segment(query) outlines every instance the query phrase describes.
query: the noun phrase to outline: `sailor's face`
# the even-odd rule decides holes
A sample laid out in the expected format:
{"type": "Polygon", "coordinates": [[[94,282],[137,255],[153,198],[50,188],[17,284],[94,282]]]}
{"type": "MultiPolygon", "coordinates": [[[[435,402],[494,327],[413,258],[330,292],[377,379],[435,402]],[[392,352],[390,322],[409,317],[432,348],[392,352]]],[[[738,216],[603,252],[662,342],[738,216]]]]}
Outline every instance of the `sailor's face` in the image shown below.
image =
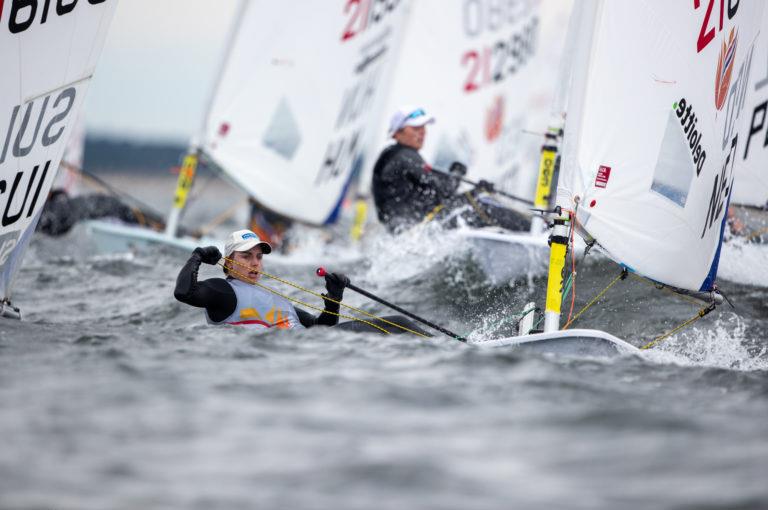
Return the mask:
{"type": "Polygon", "coordinates": [[[234,251],[231,257],[233,261],[232,266],[231,276],[247,283],[253,283],[259,279],[262,268],[262,260],[263,254],[260,246],[256,246],[246,251],[234,251]]]}
{"type": "Polygon", "coordinates": [[[415,149],[416,150],[420,150],[424,143],[426,132],[426,126],[405,126],[395,133],[394,139],[401,144],[415,149]]]}

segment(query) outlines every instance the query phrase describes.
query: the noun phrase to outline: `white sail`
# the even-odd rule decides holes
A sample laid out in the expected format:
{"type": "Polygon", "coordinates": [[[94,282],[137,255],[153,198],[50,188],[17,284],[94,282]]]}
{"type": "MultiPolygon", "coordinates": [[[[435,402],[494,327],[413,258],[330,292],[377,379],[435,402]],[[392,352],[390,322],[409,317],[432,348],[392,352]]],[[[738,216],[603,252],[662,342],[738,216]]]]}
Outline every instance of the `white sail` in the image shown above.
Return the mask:
{"type": "Polygon", "coordinates": [[[736,175],[732,200],[734,204],[764,207],[768,204],[768,9],[764,9],[760,32],[754,50],[748,57],[747,74],[747,86],[744,111],[742,117],[739,148],[737,156],[736,175]]]}
{"type": "MultiPolygon", "coordinates": [[[[414,3],[392,87],[388,111],[392,112],[400,106],[410,104],[421,106],[438,121],[429,126],[423,153],[427,161],[439,168],[448,168],[453,161],[463,162],[469,169],[467,177],[475,180],[486,179],[495,182],[500,189],[529,199],[533,198],[542,138],[524,131],[545,132],[556,81],[559,59],[571,2],[540,2],[536,0],[505,2],[470,2],[462,0],[419,0],[414,3]]],[[[379,132],[379,149],[386,144],[387,124],[386,120],[379,132]]]]}
{"type": "Polygon", "coordinates": [[[83,102],[88,83],[95,69],[117,2],[113,0],[94,0],[66,3],[62,2],[5,0],[0,2],[0,79],[0,231],[0,300],[7,302],[10,298],[13,281],[56,173],[74,121],[83,102]]]}
{"type": "Polygon", "coordinates": [[[386,88],[388,67],[394,59],[407,3],[399,0],[316,0],[300,2],[277,2],[269,0],[252,0],[245,3],[239,16],[237,29],[209,110],[200,144],[203,151],[232,180],[265,207],[296,220],[318,225],[332,221],[354,170],[368,163],[365,147],[372,121],[386,88]]]}
{"type": "Polygon", "coordinates": [[[598,1],[596,5],[585,58],[574,73],[566,127],[566,146],[558,193],[559,204],[577,211],[578,222],[614,260],[636,272],[663,283],[689,290],[711,290],[716,274],[725,215],[733,183],[734,160],[742,145],[738,135],[738,119],[743,107],[744,69],[762,19],[763,2],[670,2],[660,0],[649,2],[598,1]]]}

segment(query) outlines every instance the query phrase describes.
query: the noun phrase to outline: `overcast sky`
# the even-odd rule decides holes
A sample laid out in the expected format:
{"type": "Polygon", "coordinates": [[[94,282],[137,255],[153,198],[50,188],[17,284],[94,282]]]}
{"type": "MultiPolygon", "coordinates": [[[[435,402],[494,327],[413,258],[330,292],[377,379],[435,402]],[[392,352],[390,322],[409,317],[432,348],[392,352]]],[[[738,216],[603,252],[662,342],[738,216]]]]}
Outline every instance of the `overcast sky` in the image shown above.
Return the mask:
{"type": "Polygon", "coordinates": [[[200,124],[207,99],[238,0],[121,0],[118,6],[104,50],[91,85],[85,108],[85,123],[90,134],[104,134],[159,141],[172,140],[186,142],[200,124]]]}

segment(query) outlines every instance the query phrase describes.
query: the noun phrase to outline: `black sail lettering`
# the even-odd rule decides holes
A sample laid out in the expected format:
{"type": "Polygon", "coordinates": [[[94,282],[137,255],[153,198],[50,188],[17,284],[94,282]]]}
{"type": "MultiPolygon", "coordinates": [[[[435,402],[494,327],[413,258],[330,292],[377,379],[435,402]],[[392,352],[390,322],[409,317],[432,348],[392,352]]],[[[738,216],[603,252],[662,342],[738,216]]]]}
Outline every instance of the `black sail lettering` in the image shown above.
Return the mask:
{"type": "Polygon", "coordinates": [[[766,113],[768,109],[768,100],[755,107],[750,124],[750,129],[744,152],[743,159],[747,159],[750,144],[752,136],[762,131],[765,123],[766,113]],[[758,113],[762,114],[760,118],[759,124],[756,125],[755,121],[758,113]]]}
{"type": "Polygon", "coordinates": [[[50,160],[46,162],[44,167],[43,172],[38,182],[38,184],[27,214],[27,218],[33,215],[35,211],[35,207],[40,194],[48,172],[51,161],[50,160]]]}
{"type": "Polygon", "coordinates": [[[34,180],[38,171],[39,165],[36,165],[34,168],[28,184],[26,190],[22,204],[17,213],[12,215],[9,215],[10,208],[16,193],[20,181],[24,173],[23,171],[17,173],[9,195],[7,201],[5,211],[3,215],[1,223],[3,227],[13,224],[20,218],[25,208],[26,204],[31,188],[32,183],[34,180]]]}
{"type": "Polygon", "coordinates": [[[12,0],[10,11],[9,24],[9,31],[14,34],[25,31],[30,28],[30,27],[34,21],[37,9],[37,0],[12,0]],[[26,12],[26,8],[29,8],[28,15],[23,21],[19,21],[20,13],[26,12]]]}
{"type": "Polygon", "coordinates": [[[97,5],[102,3],[106,0],[88,0],[88,3],[92,5],[97,5]]]}
{"type": "Polygon", "coordinates": [[[30,153],[36,142],[42,120],[46,110],[49,99],[49,97],[45,97],[41,110],[38,116],[33,136],[27,147],[21,147],[21,143],[26,131],[34,104],[35,101],[28,103],[26,111],[20,128],[19,128],[13,148],[13,155],[16,157],[22,157],[26,156],[30,153]]]}
{"type": "Polygon", "coordinates": [[[43,9],[41,20],[40,24],[45,24],[47,20],[50,6],[50,1],[52,0],[45,0],[45,3],[43,9]]]}
{"type": "Polygon", "coordinates": [[[54,102],[54,108],[57,108],[62,99],[68,99],[67,105],[64,111],[55,115],[51,120],[44,131],[42,139],[42,145],[46,147],[58,141],[66,126],[61,126],[55,135],[51,136],[51,131],[56,123],[63,121],[68,115],[75,101],[76,95],[76,90],[73,86],[62,91],[61,93],[54,102]]]}
{"type": "Polygon", "coordinates": [[[715,212],[717,208],[717,197],[718,189],[719,175],[715,175],[715,179],[709,204],[707,211],[707,215],[705,219],[704,226],[701,235],[702,239],[707,230],[711,225],[715,217],[715,212]]]}
{"type": "Polygon", "coordinates": [[[3,147],[2,153],[0,153],[0,164],[2,164],[5,160],[11,136],[15,123],[16,118],[20,107],[18,105],[14,107],[13,111],[6,135],[5,140],[3,147]]]}
{"type": "Polygon", "coordinates": [[[62,0],[57,0],[56,7],[56,11],[59,16],[70,13],[74,9],[76,5],[78,0],[72,0],[71,3],[66,3],[62,0]]]}

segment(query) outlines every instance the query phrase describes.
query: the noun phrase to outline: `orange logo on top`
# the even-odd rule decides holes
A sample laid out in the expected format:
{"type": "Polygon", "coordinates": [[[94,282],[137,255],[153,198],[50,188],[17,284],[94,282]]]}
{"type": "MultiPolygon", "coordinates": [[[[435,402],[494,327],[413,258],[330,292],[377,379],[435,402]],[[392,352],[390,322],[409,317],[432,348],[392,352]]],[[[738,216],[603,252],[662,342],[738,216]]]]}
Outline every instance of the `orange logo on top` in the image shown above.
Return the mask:
{"type": "Polygon", "coordinates": [[[503,126],[504,110],[504,100],[503,96],[497,96],[491,106],[487,111],[485,127],[485,134],[488,141],[493,142],[501,134],[503,126]]]}
{"type": "Polygon", "coordinates": [[[268,327],[276,327],[280,329],[290,329],[290,321],[288,312],[280,310],[276,310],[274,306],[267,312],[263,318],[261,316],[257,310],[253,308],[245,308],[240,313],[240,319],[249,320],[257,320],[265,322],[268,327]]]}
{"type": "Polygon", "coordinates": [[[733,27],[729,34],[727,46],[725,40],[722,44],[718,60],[715,88],[715,103],[717,110],[721,110],[727,97],[735,61],[736,48],[738,40],[738,35],[733,27]]]}

